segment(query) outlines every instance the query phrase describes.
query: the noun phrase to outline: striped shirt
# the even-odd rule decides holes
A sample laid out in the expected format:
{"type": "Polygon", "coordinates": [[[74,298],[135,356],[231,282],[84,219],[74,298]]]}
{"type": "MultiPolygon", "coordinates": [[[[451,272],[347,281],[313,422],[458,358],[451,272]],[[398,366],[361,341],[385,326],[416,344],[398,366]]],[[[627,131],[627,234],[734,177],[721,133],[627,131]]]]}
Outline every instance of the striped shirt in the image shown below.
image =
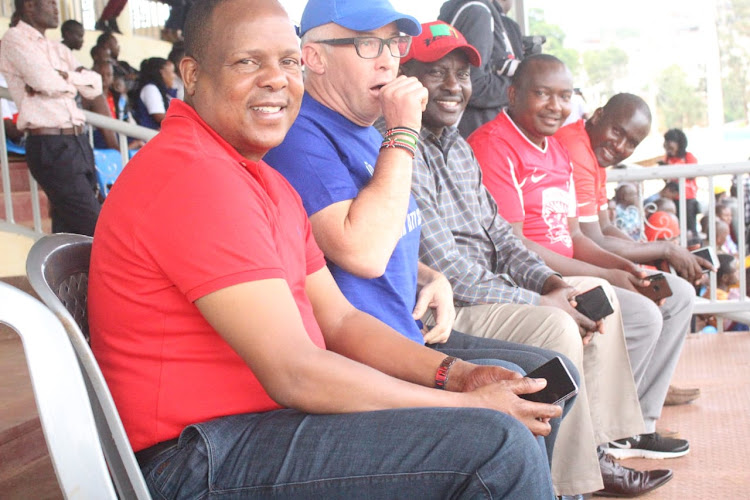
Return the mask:
{"type": "Polygon", "coordinates": [[[424,126],[421,131],[418,152],[414,160],[412,191],[421,211],[423,222],[420,249],[420,260],[425,264],[445,274],[453,286],[455,304],[465,306],[486,303],[507,303],[538,304],[539,296],[545,281],[555,273],[549,268],[513,234],[512,227],[498,213],[497,205],[482,183],[481,170],[468,143],[462,138],[455,127],[446,127],[439,139],[424,126]]]}

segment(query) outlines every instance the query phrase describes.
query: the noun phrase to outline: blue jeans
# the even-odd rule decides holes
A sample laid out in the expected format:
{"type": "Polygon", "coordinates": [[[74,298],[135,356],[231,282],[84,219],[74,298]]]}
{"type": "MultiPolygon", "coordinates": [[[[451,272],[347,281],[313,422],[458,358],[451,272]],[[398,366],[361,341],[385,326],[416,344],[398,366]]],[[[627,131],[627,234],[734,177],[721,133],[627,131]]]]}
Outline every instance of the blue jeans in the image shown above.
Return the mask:
{"type": "Polygon", "coordinates": [[[554,499],[548,464],[530,432],[514,418],[493,410],[465,408],[408,408],[373,412],[331,415],[311,415],[288,409],[261,413],[234,415],[187,427],[181,434],[178,445],[153,458],[141,468],[153,498],[291,498],[358,499],[471,498],[554,499]]]}
{"type": "MultiPolygon", "coordinates": [[[[564,356],[554,351],[532,346],[490,338],[477,337],[453,331],[445,344],[428,344],[429,347],[449,355],[457,357],[466,361],[475,361],[482,360],[482,364],[487,364],[485,360],[492,359],[506,361],[519,366],[524,374],[530,372],[556,356],[560,356],[578,386],[580,382],[580,376],[572,362],[564,356]]],[[[561,417],[550,421],[552,429],[549,435],[544,438],[547,457],[551,464],[554,444],[562,418],[564,418],[573,406],[576,396],[563,403],[563,413],[561,417]]]]}

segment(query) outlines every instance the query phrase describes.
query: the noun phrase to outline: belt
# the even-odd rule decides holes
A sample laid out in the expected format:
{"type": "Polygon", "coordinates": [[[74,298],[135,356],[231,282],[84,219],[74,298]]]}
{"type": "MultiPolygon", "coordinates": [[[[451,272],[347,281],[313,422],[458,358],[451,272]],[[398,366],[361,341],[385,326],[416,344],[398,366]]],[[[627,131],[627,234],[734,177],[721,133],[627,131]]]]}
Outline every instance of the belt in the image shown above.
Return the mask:
{"type": "Polygon", "coordinates": [[[76,125],[66,128],[40,128],[28,129],[27,131],[29,135],[79,135],[83,133],[83,125],[76,125]]]}
{"type": "Polygon", "coordinates": [[[144,467],[148,463],[155,457],[168,450],[177,446],[179,438],[176,438],[158,443],[148,448],[139,451],[134,454],[140,467],[144,467]]]}

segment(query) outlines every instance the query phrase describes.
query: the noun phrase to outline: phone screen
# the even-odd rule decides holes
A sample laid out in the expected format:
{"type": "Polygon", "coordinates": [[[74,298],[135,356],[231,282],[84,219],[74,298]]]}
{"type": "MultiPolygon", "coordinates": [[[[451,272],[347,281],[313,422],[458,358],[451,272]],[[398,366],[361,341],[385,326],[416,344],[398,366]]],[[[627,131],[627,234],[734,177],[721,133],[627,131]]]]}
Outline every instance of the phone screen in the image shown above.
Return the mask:
{"type": "Polygon", "coordinates": [[[526,375],[529,378],[543,378],[547,380],[547,384],[544,389],[535,393],[518,395],[519,397],[531,401],[553,404],[557,404],[577,394],[578,388],[575,382],[559,356],[557,356],[526,375]]]}

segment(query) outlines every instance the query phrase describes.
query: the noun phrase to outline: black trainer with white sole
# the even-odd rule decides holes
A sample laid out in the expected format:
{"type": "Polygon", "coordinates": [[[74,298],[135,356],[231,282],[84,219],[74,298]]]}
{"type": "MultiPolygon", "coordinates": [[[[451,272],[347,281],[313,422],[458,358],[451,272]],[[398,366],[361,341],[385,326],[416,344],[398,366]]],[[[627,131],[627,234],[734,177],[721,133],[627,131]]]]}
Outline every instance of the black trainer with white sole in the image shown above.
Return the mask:
{"type": "Polygon", "coordinates": [[[689,451],[689,445],[688,441],[683,439],[669,438],[664,437],[657,433],[651,433],[649,434],[643,434],[632,437],[609,442],[606,446],[606,452],[615,458],[620,459],[637,457],[655,459],[677,458],[686,455],[689,451]]]}

